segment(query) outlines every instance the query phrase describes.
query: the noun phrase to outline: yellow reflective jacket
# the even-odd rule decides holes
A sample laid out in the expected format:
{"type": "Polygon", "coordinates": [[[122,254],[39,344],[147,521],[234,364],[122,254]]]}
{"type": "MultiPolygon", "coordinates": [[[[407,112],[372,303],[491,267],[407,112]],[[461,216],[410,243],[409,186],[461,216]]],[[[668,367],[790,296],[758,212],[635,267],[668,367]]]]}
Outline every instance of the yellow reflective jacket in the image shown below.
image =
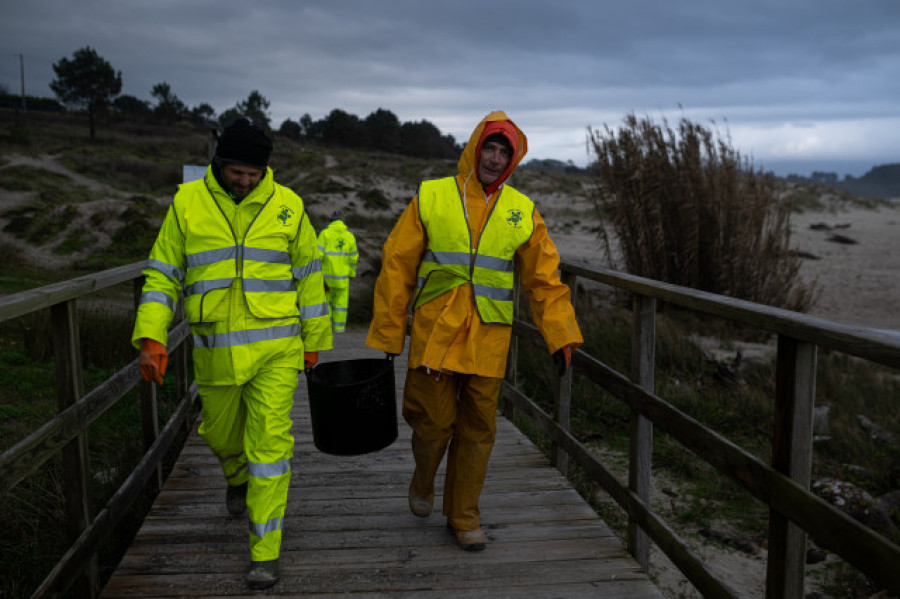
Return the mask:
{"type": "Polygon", "coordinates": [[[355,277],[357,273],[358,251],[355,237],[348,229],[345,223],[337,218],[318,234],[318,247],[321,254],[323,276],[326,284],[330,287],[339,288],[349,287],[349,279],[355,277]]]}
{"type": "MultiPolygon", "coordinates": [[[[454,286],[439,296],[418,306],[414,311],[410,334],[409,368],[427,367],[431,369],[493,377],[503,377],[512,327],[499,324],[485,324],[478,315],[472,285],[468,283],[454,286]]],[[[408,318],[408,308],[416,290],[419,265],[427,250],[428,236],[420,215],[420,198],[417,194],[398,219],[383,249],[382,268],[376,282],[373,315],[366,341],[369,346],[385,352],[400,353],[404,347],[408,318]]],[[[580,345],[583,341],[570,300],[570,289],[560,281],[558,273],[559,256],[539,211],[534,209],[532,235],[513,253],[516,271],[529,299],[534,322],[541,332],[551,353],[568,344],[580,345]]],[[[469,239],[478,240],[503,188],[486,198],[476,173],[475,155],[482,130],[489,120],[510,120],[503,112],[495,111],[483,119],[473,132],[458,164],[456,184],[466,209],[469,239]]],[[[518,128],[518,151],[512,160],[512,173],[527,151],[527,138],[518,128]]]]}
{"type": "Polygon", "coordinates": [[[237,205],[216,181],[210,166],[203,180],[182,184],[167,213],[144,272],[146,278],[131,341],[138,348],[141,338],[150,338],[165,344],[179,294],[184,295],[186,315],[191,324],[195,375],[199,384],[244,384],[262,365],[303,369],[303,352],[331,349],[332,336],[314,230],[309,221],[300,198],[289,189],[275,183],[270,168],[255,189],[237,205]]]}

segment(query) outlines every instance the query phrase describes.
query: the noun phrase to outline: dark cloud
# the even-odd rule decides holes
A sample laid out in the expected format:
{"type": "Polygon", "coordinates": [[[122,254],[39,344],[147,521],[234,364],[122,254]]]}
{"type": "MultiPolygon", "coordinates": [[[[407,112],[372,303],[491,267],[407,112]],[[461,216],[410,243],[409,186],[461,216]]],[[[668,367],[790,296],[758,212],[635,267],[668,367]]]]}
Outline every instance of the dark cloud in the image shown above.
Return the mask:
{"type": "Polygon", "coordinates": [[[529,132],[531,155],[586,162],[585,127],[617,126],[628,113],[675,120],[682,116],[728,128],[737,147],[769,163],[792,160],[900,162],[900,142],[887,132],[898,130],[900,87],[900,4],[895,0],[868,0],[859,4],[835,0],[767,0],[738,4],[707,0],[676,3],[653,0],[607,3],[572,0],[429,3],[416,0],[344,0],[328,3],[282,0],[253,3],[157,0],[146,3],[87,0],[75,3],[58,0],[0,1],[0,44],[8,58],[0,61],[0,83],[13,92],[19,91],[18,52],[25,55],[26,93],[51,96],[52,64],[83,46],[92,46],[123,74],[124,92],[149,100],[154,84],[165,81],[189,107],[205,102],[221,113],[257,90],[269,99],[274,123],[308,114],[320,119],[337,107],[362,117],[381,107],[393,111],[403,122],[427,119],[462,141],[485,112],[502,107],[529,132]]]}

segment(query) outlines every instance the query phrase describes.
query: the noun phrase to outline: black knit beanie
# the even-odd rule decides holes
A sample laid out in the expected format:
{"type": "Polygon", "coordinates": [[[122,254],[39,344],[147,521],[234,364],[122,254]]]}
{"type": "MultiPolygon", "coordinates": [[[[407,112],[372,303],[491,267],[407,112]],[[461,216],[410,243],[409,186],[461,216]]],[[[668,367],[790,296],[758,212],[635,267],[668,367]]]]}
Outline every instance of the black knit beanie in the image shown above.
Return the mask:
{"type": "Polygon", "coordinates": [[[251,123],[247,118],[242,117],[229,126],[225,128],[217,143],[215,157],[223,162],[231,162],[264,169],[267,167],[269,158],[273,148],[272,142],[260,127],[251,123]]]}

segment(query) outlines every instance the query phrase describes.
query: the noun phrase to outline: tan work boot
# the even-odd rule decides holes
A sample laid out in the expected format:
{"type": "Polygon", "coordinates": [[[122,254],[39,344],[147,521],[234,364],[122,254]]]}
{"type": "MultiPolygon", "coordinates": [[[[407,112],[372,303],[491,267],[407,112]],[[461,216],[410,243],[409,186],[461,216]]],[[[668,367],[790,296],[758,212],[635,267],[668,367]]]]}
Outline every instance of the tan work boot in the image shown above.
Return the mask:
{"type": "Polygon", "coordinates": [[[433,507],[433,503],[424,497],[416,496],[410,493],[408,498],[409,508],[413,514],[419,517],[427,517],[431,515],[433,507]]]}
{"type": "Polygon", "coordinates": [[[246,482],[241,485],[227,487],[226,496],[226,506],[229,514],[237,516],[243,514],[246,509],[247,484],[246,482]]]}
{"type": "Polygon", "coordinates": [[[261,561],[252,561],[249,570],[246,581],[249,588],[255,590],[267,589],[275,585],[280,579],[280,571],[278,559],[273,560],[261,561]]]}
{"type": "Polygon", "coordinates": [[[473,530],[455,530],[448,521],[447,528],[455,537],[458,543],[463,550],[473,552],[485,550],[488,539],[483,530],[479,527],[473,530]]]}

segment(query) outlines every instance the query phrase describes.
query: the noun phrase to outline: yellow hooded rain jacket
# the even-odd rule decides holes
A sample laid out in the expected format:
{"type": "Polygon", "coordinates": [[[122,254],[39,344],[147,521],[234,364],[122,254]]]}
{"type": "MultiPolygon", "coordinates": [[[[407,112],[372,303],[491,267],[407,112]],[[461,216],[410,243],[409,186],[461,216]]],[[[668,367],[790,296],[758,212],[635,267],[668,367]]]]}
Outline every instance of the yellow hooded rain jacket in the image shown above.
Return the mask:
{"type": "MultiPolygon", "coordinates": [[[[512,327],[505,324],[485,324],[479,317],[472,285],[460,284],[414,309],[410,334],[409,369],[424,368],[498,378],[504,375],[512,327]]],[[[419,266],[428,249],[428,234],[420,216],[419,195],[416,195],[397,221],[384,247],[382,267],[376,283],[373,316],[366,342],[370,347],[397,355],[402,352],[407,331],[408,309],[416,291],[419,266]]],[[[528,296],[534,321],[541,332],[551,353],[568,344],[581,345],[583,341],[570,300],[570,289],[561,282],[558,273],[559,253],[549,237],[543,220],[536,208],[531,215],[533,231],[531,235],[515,252],[515,265],[520,281],[528,296]]],[[[494,111],[485,117],[474,130],[460,158],[455,181],[464,206],[471,244],[477,244],[487,219],[504,189],[503,185],[490,197],[486,197],[477,175],[476,156],[483,129],[489,121],[510,121],[503,111],[494,111]]],[[[507,179],[527,153],[527,137],[512,123],[518,135],[517,149],[506,172],[507,179]]]]}

